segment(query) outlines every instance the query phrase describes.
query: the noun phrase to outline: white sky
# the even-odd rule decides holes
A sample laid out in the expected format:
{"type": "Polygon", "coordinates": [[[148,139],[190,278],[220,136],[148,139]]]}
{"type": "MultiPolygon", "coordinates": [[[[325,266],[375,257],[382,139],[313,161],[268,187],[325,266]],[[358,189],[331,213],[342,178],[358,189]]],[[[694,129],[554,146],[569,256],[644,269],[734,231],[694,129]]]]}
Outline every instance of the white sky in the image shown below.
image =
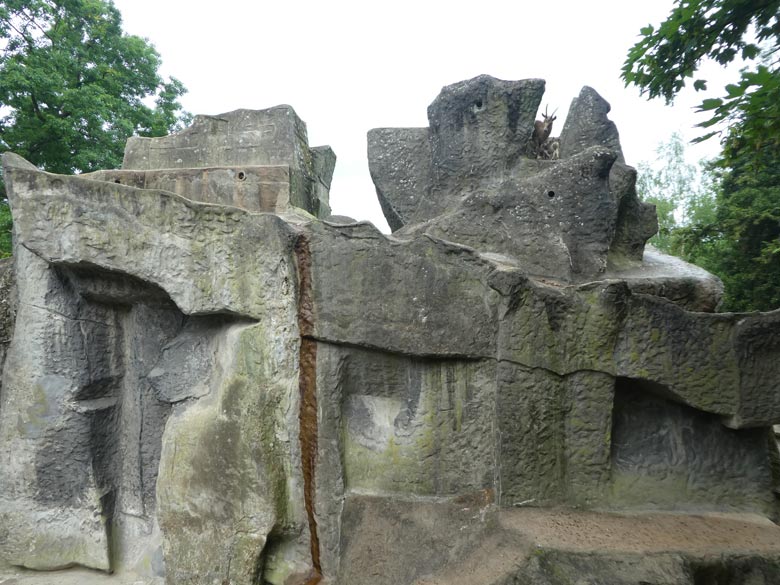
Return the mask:
{"type": "MultiPolygon", "coordinates": [[[[702,133],[692,127],[698,120],[692,109],[704,96],[691,91],[680,95],[673,107],[640,98],[637,89],[623,87],[619,70],[641,27],[663,21],[674,3],[670,0],[567,0],[527,1],[393,0],[389,2],[338,0],[275,0],[263,2],[232,0],[204,3],[187,0],[114,0],[128,33],[145,37],[155,45],[163,60],[163,74],[178,77],[190,91],[181,101],[192,114],[218,114],[240,108],[261,109],[284,103],[292,105],[307,125],[311,146],[329,144],[338,156],[331,194],[332,212],[371,221],[387,232],[368,171],[365,134],[373,127],[427,126],[427,107],[443,86],[484,73],[508,80],[541,77],[548,82],[543,104],[559,111],[553,134],[558,135],[570,103],[584,85],[593,86],[612,106],[611,119],[617,124],[628,164],[654,159],[656,146],[676,130],[689,139],[702,133]]],[[[717,138],[688,149],[689,158],[713,157],[718,151],[717,138]]],[[[717,67],[710,68],[717,77],[730,81],[717,67]]]]}

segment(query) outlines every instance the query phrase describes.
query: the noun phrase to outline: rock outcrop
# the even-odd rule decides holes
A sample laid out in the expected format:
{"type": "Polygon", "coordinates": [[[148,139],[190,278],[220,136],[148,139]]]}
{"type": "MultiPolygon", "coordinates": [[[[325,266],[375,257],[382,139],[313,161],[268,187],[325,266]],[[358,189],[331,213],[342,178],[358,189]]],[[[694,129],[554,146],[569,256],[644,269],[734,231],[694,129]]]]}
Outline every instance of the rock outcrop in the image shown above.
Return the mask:
{"type": "Polygon", "coordinates": [[[780,530],[769,520],[777,517],[778,456],[771,425],[780,422],[780,314],[715,314],[722,285],[704,271],[643,248],[655,221],[653,207],[637,200],[634,169],[625,165],[607,103],[589,87],[576,99],[560,136],[560,160],[528,158],[527,149],[544,81],[506,82],[483,76],[445,88],[429,109],[430,129],[377,129],[369,132],[369,164],[393,235],[385,236],[370,224],[329,217],[328,192],[335,157],[328,147],[308,148],[305,126],[288,106],[197,118],[192,128],[167,138],[130,140],[123,169],[73,177],[43,173],[11,153],[4,156],[4,173],[15,223],[16,316],[0,393],[0,566],[19,583],[44,583],[35,571],[57,571],[59,582],[80,582],[80,566],[105,571],[105,583],[230,584],[292,584],[574,583],[579,576],[611,583],[774,583],[780,575],[780,530]],[[566,539],[570,528],[583,534],[626,534],[608,549],[566,539]],[[652,525],[635,543],[625,518],[652,525]],[[540,516],[568,528],[548,535],[540,516]],[[738,531],[745,541],[730,547],[722,541],[738,531]],[[672,540],[663,547],[654,540],[658,528],[672,540]],[[600,511],[565,516],[567,507],[600,511]]]}

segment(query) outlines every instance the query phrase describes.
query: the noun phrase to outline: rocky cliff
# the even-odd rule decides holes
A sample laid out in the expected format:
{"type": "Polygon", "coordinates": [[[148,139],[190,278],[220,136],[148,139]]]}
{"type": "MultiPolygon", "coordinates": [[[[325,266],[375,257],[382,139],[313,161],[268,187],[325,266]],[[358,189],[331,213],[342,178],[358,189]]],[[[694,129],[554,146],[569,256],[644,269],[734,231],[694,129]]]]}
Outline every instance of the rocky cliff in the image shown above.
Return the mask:
{"type": "Polygon", "coordinates": [[[702,270],[644,248],[656,228],[655,209],[637,199],[634,169],[625,164],[607,102],[587,86],[574,101],[561,132],[544,156],[534,142],[534,120],[544,92],[543,80],[509,82],[483,76],[446,87],[428,109],[429,128],[371,130],[368,139],[369,165],[392,236],[366,223],[330,216],[328,194],[335,157],[328,147],[309,148],[305,125],[288,106],[196,118],[192,127],[172,137],[130,140],[122,169],[73,177],[45,174],[11,153],[4,156],[4,174],[15,221],[15,288],[7,287],[9,345],[0,389],[0,560],[7,583],[332,584],[344,585],[565,583],[767,585],[780,582],[780,530],[770,521],[777,518],[778,456],[770,425],[780,422],[780,314],[716,314],[722,285],[702,270]]]}

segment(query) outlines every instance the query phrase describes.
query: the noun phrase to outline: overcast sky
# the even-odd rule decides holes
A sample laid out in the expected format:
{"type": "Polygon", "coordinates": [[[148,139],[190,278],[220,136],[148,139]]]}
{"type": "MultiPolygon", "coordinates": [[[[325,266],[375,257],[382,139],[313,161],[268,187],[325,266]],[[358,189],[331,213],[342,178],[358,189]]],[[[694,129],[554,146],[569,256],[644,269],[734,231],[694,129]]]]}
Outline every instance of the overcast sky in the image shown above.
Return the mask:
{"type": "MultiPolygon", "coordinates": [[[[642,25],[661,23],[674,4],[666,0],[635,2],[620,0],[472,1],[395,0],[386,2],[328,0],[222,1],[199,4],[186,0],[115,0],[127,32],[147,38],[163,57],[163,74],[178,77],[190,91],[181,99],[186,109],[195,114],[218,114],[240,108],[260,109],[290,103],[307,125],[311,146],[330,144],[338,158],[331,194],[333,212],[371,221],[387,231],[368,172],[365,135],[370,128],[427,126],[426,108],[443,86],[484,73],[509,80],[539,77],[548,81],[543,103],[558,109],[557,136],[571,101],[585,84],[595,88],[612,106],[611,119],[617,124],[628,164],[652,159],[658,143],[677,130],[689,139],[698,135],[693,107],[702,96],[691,91],[681,95],[672,107],[642,99],[635,87],[625,88],[620,79],[620,68],[642,25]]],[[[716,139],[688,150],[691,158],[714,156],[719,148],[716,139]]],[[[711,67],[713,77],[727,78],[717,67],[711,67]]]]}

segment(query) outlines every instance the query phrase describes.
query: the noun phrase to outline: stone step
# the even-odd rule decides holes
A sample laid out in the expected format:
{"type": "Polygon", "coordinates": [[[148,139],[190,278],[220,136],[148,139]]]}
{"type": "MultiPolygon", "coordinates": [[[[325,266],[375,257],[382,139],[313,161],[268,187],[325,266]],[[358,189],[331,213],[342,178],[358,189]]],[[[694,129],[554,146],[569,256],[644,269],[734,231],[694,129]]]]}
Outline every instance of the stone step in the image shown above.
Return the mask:
{"type": "Polygon", "coordinates": [[[395,501],[391,499],[351,497],[347,502],[346,527],[352,535],[343,541],[342,573],[335,582],[341,585],[516,585],[520,584],[549,585],[599,584],[620,585],[775,585],[780,582],[780,528],[765,517],[752,514],[687,514],[648,512],[590,512],[567,509],[521,508],[496,510],[491,504],[419,501],[395,501]]]}

